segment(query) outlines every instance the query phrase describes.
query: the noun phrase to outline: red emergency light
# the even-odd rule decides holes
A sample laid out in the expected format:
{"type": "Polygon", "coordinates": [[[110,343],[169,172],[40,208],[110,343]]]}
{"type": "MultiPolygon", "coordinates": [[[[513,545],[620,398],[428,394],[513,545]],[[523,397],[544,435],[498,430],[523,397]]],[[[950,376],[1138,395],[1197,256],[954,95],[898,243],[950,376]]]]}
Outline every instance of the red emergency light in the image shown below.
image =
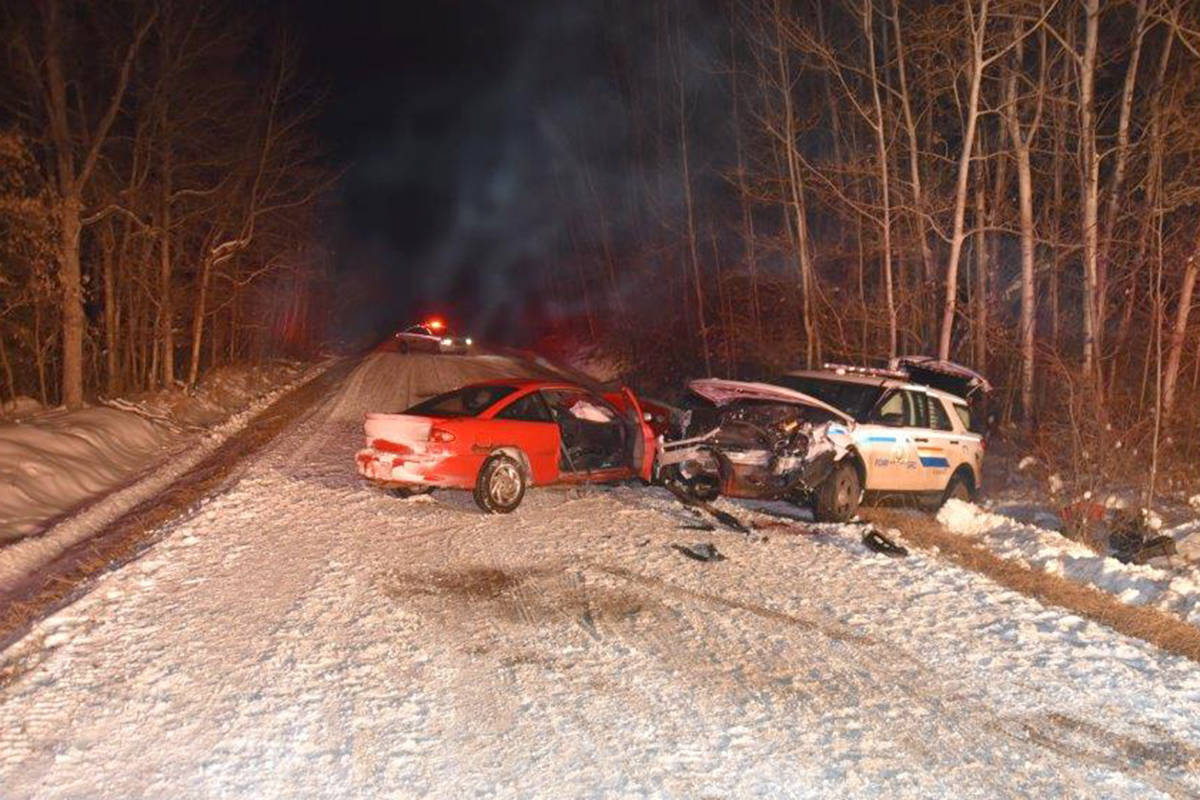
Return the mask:
{"type": "Polygon", "coordinates": [[[439,318],[434,318],[429,320],[427,324],[430,329],[434,331],[439,331],[445,328],[445,322],[439,318]]]}

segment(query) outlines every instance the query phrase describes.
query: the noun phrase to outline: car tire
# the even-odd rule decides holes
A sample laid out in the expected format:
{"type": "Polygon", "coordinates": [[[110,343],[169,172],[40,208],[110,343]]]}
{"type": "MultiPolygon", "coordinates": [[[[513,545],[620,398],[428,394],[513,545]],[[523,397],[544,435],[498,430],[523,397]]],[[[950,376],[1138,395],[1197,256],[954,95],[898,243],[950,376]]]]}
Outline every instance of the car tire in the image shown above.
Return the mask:
{"type": "Polygon", "coordinates": [[[696,500],[702,502],[710,502],[717,499],[720,495],[720,482],[715,476],[701,474],[687,480],[684,484],[689,495],[696,500]]]}
{"type": "Polygon", "coordinates": [[[392,496],[400,499],[404,499],[418,495],[431,493],[434,487],[430,486],[406,486],[402,487],[392,487],[387,490],[392,496]]]}
{"type": "Polygon", "coordinates": [[[862,484],[857,469],[849,460],[845,459],[836,464],[832,472],[814,493],[812,510],[816,521],[843,523],[853,518],[857,511],[862,497],[862,484]]]}
{"type": "Polygon", "coordinates": [[[400,353],[405,354],[409,354],[410,347],[407,342],[401,342],[399,345],[399,349],[400,353]]]}
{"type": "Polygon", "coordinates": [[[486,460],[478,473],[474,494],[475,503],[485,512],[495,514],[512,512],[520,505],[527,487],[527,480],[521,465],[511,457],[504,455],[495,455],[486,460]]]}
{"type": "Polygon", "coordinates": [[[949,499],[955,499],[967,502],[971,502],[973,498],[969,483],[961,475],[957,473],[950,478],[937,506],[940,509],[949,499]]]}
{"type": "Polygon", "coordinates": [[[665,484],[669,483],[673,484],[689,498],[699,502],[710,502],[720,497],[720,483],[717,477],[701,473],[687,477],[683,475],[678,465],[672,465],[661,471],[659,482],[665,484]]]}

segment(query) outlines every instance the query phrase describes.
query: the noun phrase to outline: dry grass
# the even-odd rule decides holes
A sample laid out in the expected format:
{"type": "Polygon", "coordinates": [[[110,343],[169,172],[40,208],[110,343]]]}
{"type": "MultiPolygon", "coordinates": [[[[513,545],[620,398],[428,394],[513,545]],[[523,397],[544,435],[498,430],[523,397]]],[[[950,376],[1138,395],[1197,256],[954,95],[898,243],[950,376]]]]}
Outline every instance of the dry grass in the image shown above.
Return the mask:
{"type": "Polygon", "coordinates": [[[97,534],[71,547],[52,562],[14,585],[0,588],[0,652],[22,637],[36,621],[79,598],[97,577],[134,559],[156,541],[156,533],[165,523],[181,515],[231,478],[237,467],[246,457],[261,449],[345,377],[355,362],[348,359],[276,401],[261,413],[251,425],[229,439],[207,458],[161,493],[139,504],[97,534]]]}
{"type": "Polygon", "coordinates": [[[1141,606],[1131,606],[1100,590],[1051,574],[1031,569],[1014,561],[1003,559],[981,545],[950,532],[932,519],[881,508],[863,509],[863,517],[883,528],[892,527],[899,529],[907,541],[922,547],[937,547],[942,555],[957,564],[987,576],[1001,585],[1046,604],[1056,606],[1100,623],[1121,633],[1143,640],[1169,652],[1200,662],[1200,629],[1160,610],[1141,606]]]}

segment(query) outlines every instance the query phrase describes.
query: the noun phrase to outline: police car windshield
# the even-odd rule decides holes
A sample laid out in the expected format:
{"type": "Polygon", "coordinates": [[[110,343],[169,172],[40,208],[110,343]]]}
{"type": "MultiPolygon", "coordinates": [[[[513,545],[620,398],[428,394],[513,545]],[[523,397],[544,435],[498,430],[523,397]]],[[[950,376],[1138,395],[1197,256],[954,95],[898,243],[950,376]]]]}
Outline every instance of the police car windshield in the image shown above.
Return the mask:
{"type": "Polygon", "coordinates": [[[843,411],[859,422],[865,422],[883,392],[882,386],[806,376],[785,375],[772,379],[772,383],[807,394],[843,411]]]}

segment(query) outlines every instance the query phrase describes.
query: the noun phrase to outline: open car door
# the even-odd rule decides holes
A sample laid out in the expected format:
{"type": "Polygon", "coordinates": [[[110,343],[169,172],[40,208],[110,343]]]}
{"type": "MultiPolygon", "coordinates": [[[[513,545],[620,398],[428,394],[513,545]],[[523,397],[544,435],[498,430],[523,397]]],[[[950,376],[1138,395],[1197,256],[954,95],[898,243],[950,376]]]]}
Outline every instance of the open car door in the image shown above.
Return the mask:
{"type": "Polygon", "coordinates": [[[618,391],[604,393],[604,399],[620,411],[631,434],[628,440],[630,449],[629,462],[634,474],[646,481],[650,481],[652,477],[655,446],[655,434],[645,418],[641,406],[632,390],[623,385],[618,391]]]}

